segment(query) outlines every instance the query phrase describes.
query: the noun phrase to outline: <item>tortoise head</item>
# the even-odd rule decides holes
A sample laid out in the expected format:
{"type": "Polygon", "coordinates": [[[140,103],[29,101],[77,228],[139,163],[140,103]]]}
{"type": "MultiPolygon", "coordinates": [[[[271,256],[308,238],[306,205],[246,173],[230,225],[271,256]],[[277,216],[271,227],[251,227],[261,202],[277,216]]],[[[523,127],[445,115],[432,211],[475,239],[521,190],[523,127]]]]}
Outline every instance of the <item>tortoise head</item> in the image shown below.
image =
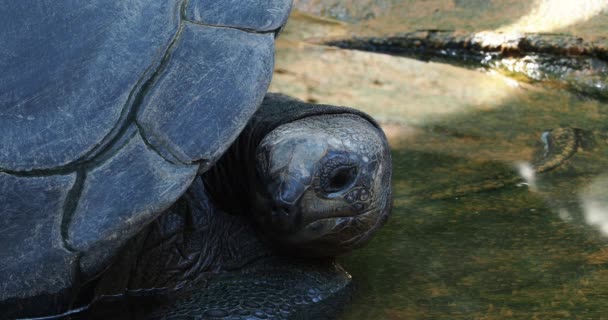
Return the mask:
{"type": "Polygon", "coordinates": [[[391,162],[388,144],[382,131],[373,123],[356,114],[343,113],[311,116],[281,125],[266,135],[256,148],[256,170],[258,183],[255,191],[256,220],[269,236],[283,247],[291,250],[295,248],[298,254],[321,256],[331,256],[343,253],[366,243],[387,220],[391,207],[391,162]]]}

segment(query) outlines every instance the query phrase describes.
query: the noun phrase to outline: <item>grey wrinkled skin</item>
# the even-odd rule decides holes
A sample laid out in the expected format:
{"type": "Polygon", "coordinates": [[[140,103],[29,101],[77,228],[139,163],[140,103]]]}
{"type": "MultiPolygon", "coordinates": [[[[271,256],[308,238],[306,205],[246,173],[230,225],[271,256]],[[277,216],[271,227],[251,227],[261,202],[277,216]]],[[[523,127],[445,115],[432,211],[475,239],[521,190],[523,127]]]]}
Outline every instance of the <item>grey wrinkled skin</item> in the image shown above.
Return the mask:
{"type": "Polygon", "coordinates": [[[199,315],[204,319],[240,320],[245,319],[335,319],[337,314],[349,301],[352,290],[352,281],[347,273],[330,261],[292,261],[273,258],[259,261],[236,272],[224,273],[219,275],[202,290],[198,290],[186,298],[179,300],[150,316],[151,319],[192,319],[194,315],[199,315]]]}
{"type": "Polygon", "coordinates": [[[73,316],[74,319],[312,319],[333,319],[349,300],[352,289],[351,276],[330,259],[315,260],[279,257],[256,231],[244,213],[239,215],[225,213],[215,208],[205,189],[202,179],[198,177],[185,195],[143,232],[131,240],[115,262],[94,285],[92,289],[95,302],[84,312],[73,316]]]}
{"type": "Polygon", "coordinates": [[[290,248],[296,247],[311,255],[332,256],[346,252],[365,244],[387,220],[391,203],[390,177],[391,167],[389,148],[382,133],[368,121],[357,115],[349,114],[313,116],[282,125],[266,136],[257,148],[257,172],[261,182],[256,193],[256,217],[259,223],[274,240],[290,248]]]}

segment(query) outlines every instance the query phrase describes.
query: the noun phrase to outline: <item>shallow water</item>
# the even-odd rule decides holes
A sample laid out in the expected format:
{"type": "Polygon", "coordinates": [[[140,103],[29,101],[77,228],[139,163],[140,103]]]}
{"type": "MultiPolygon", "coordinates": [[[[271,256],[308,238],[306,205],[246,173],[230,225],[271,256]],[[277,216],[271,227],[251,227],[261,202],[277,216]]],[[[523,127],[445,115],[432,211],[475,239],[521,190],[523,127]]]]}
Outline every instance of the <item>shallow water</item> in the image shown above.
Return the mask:
{"type": "Polygon", "coordinates": [[[518,175],[515,159],[528,160],[522,150],[543,148],[539,138],[544,130],[561,123],[586,128],[606,128],[608,106],[583,97],[551,95],[541,91],[538,96],[509,101],[495,111],[458,117],[448,117],[438,124],[423,127],[418,134],[393,148],[395,204],[392,218],[378,237],[367,247],[341,260],[345,268],[351,272],[358,288],[353,304],[342,319],[481,319],[512,318],[529,319],[586,318],[601,319],[608,309],[608,177],[608,145],[600,143],[586,150],[582,149],[556,170],[537,176],[534,185],[509,184],[497,190],[453,196],[442,200],[430,200],[431,193],[456,185],[464,185],[518,175]],[[589,103],[597,113],[590,112],[589,103]]]}
{"type": "Polygon", "coordinates": [[[367,247],[341,260],[343,265],[353,276],[357,289],[353,303],[342,319],[479,319],[514,318],[529,319],[586,318],[601,319],[608,309],[608,234],[601,232],[601,221],[605,224],[608,218],[607,174],[605,170],[608,159],[606,149],[577,155],[561,168],[538,178],[535,192],[531,187],[512,185],[502,189],[439,200],[410,200],[409,190],[421,185],[427,188],[442,187],[441,183],[456,183],[489,177],[510,170],[510,162],[481,163],[436,152],[423,152],[399,148],[393,151],[395,167],[395,206],[392,218],[380,235],[367,247]],[[599,221],[599,225],[590,225],[590,221],[599,221]]]}
{"type": "Polygon", "coordinates": [[[533,15],[555,0],[534,1],[538,8],[528,1],[486,1],[484,6],[472,5],[480,1],[364,1],[361,8],[367,10],[371,3],[389,4],[389,10],[372,6],[371,15],[352,10],[337,10],[335,3],[351,5],[349,0],[331,2],[331,10],[322,11],[319,1],[301,1],[298,8],[313,14],[325,14],[344,21],[315,20],[296,12],[278,46],[277,69],[271,88],[306,100],[354,106],[365,110],[381,121],[393,146],[394,180],[394,215],[377,237],[366,247],[340,259],[342,266],[352,274],[356,289],[354,299],[340,319],[608,319],[608,145],[604,137],[580,146],[574,156],[549,172],[533,175],[526,170],[535,158],[547,152],[541,138],[544,132],[553,128],[568,127],[605,132],[608,128],[608,104],[576,91],[545,83],[525,83],[484,70],[437,63],[427,63],[405,58],[318,46],[308,40],[326,35],[341,37],[368,33],[378,34],[413,31],[417,28],[455,29],[470,32],[520,25],[533,31],[566,33],[590,38],[605,36],[608,11],[581,16],[580,20],[557,26],[533,15]],[[503,182],[505,186],[483,189],[491,181],[503,182]],[[449,193],[459,188],[471,192],[449,193]],[[519,183],[512,182],[521,176],[519,183]]]}

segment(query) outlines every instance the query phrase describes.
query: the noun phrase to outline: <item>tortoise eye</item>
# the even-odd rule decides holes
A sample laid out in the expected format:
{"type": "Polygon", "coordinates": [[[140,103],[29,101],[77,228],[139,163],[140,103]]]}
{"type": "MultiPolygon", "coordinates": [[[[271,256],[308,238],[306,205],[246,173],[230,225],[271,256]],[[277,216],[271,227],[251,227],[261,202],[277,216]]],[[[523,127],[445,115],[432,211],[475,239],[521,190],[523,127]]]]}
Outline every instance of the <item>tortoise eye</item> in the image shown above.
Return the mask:
{"type": "Polygon", "coordinates": [[[357,176],[358,171],[356,166],[341,166],[332,170],[328,176],[326,184],[323,189],[327,193],[334,193],[343,190],[349,186],[353,183],[357,176]]]}

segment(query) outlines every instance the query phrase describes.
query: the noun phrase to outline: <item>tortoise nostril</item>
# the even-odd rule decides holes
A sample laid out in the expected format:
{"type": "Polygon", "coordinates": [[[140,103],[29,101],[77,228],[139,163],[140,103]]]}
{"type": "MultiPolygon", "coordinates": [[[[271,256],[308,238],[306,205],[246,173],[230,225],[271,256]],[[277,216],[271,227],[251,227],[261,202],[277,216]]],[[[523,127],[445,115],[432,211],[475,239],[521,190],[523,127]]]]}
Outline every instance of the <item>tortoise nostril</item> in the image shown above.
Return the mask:
{"type": "Polygon", "coordinates": [[[271,207],[271,211],[273,223],[277,229],[279,231],[288,233],[296,231],[301,222],[301,217],[298,213],[297,207],[294,205],[288,204],[281,201],[276,201],[271,207]]]}

